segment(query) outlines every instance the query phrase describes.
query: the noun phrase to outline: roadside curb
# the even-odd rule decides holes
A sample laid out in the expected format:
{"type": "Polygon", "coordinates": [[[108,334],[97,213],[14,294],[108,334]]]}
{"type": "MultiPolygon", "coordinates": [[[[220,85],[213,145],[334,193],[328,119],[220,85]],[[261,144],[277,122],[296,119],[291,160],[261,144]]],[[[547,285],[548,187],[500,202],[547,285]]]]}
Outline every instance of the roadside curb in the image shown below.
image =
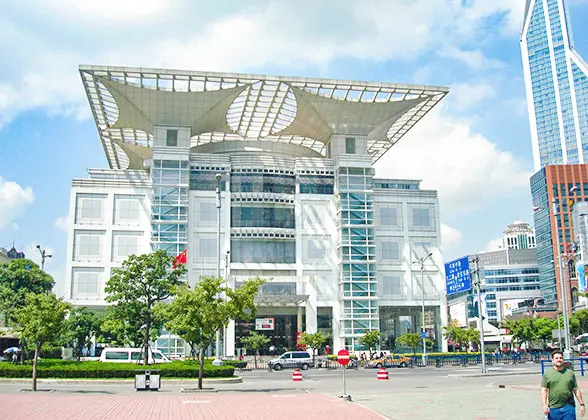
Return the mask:
{"type": "MultiPolygon", "coordinates": [[[[59,384],[74,384],[78,383],[91,384],[98,384],[102,385],[107,384],[134,384],[134,379],[93,380],[85,379],[65,379],[61,378],[57,379],[49,378],[38,378],[36,383],[59,384]]],[[[242,383],[243,381],[242,377],[236,377],[232,378],[203,378],[203,384],[225,384],[242,383]]],[[[174,379],[166,379],[165,377],[160,379],[162,383],[178,385],[185,384],[198,381],[198,378],[174,379]]],[[[30,384],[33,379],[15,378],[0,378],[0,383],[30,384]]]]}
{"type": "Polygon", "coordinates": [[[447,377],[485,377],[506,376],[529,375],[540,375],[542,372],[531,372],[525,371],[527,372],[500,372],[478,373],[474,373],[452,374],[448,374],[447,377]]]}

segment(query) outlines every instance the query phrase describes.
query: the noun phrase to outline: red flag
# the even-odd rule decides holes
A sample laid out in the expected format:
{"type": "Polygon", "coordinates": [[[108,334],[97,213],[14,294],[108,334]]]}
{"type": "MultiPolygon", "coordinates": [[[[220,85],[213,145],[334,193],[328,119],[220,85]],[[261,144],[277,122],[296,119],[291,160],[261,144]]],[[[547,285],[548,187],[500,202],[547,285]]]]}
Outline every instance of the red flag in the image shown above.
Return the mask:
{"type": "Polygon", "coordinates": [[[180,265],[185,265],[187,262],[187,249],[174,258],[173,266],[172,266],[174,269],[178,267],[180,265]]]}

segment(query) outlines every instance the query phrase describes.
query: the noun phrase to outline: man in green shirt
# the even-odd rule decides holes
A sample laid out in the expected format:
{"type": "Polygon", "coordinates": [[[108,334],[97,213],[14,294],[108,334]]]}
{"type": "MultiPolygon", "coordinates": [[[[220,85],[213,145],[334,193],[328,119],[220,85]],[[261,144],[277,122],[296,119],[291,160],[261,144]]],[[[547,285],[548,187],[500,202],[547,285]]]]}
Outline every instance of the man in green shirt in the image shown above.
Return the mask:
{"type": "Polygon", "coordinates": [[[549,420],[576,420],[576,415],[574,395],[580,404],[582,417],[585,413],[585,407],[582,395],[577,383],[575,375],[573,371],[564,365],[563,353],[559,350],[552,351],[552,361],[553,369],[547,370],[542,378],[541,391],[543,410],[549,420]]]}

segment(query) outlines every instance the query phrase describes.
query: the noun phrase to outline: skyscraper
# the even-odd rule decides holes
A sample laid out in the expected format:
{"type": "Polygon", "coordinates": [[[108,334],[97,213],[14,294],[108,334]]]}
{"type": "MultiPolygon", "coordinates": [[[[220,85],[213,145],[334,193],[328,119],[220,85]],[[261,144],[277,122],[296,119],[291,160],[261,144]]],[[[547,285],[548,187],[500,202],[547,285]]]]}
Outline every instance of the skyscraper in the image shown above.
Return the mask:
{"type": "Polygon", "coordinates": [[[534,165],[536,171],[547,165],[584,163],[588,161],[588,66],[574,49],[571,26],[563,0],[527,0],[521,36],[521,45],[533,150],[534,165]]]}

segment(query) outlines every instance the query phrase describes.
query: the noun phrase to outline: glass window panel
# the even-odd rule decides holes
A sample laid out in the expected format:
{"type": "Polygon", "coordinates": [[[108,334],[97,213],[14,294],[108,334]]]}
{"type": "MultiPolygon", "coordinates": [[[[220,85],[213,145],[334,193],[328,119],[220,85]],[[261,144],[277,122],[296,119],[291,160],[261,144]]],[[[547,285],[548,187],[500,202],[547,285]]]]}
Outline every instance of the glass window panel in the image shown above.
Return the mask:
{"type": "Polygon", "coordinates": [[[171,147],[177,147],[178,143],[178,130],[167,129],[166,134],[166,146],[171,147]]]}

